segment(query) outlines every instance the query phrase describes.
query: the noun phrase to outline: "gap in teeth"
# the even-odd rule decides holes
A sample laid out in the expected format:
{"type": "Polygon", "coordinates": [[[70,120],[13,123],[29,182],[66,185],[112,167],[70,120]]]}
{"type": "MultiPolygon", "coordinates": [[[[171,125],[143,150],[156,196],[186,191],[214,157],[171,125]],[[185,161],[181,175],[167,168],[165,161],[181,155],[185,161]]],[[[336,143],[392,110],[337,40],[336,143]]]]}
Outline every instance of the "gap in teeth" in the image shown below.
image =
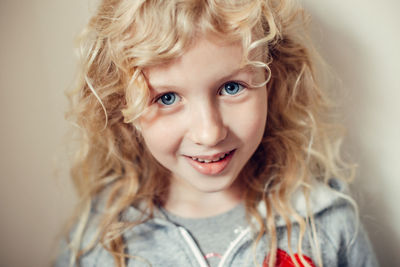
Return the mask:
{"type": "Polygon", "coordinates": [[[229,153],[230,152],[226,153],[218,158],[219,159],[211,160],[207,160],[198,158],[192,157],[193,160],[203,163],[217,162],[225,158],[229,153]]]}

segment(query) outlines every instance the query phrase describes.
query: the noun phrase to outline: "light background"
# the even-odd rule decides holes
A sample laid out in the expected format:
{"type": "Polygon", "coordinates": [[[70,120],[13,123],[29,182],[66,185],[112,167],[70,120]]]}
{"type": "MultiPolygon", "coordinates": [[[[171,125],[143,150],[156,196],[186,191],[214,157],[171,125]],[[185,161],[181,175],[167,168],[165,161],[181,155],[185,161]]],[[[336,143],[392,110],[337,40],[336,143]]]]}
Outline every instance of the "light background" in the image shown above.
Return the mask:
{"type": "MultiPolygon", "coordinates": [[[[0,114],[1,118],[0,161],[0,266],[49,266],[51,257],[57,244],[56,238],[75,201],[73,190],[68,178],[68,165],[66,152],[64,148],[68,126],[63,119],[67,104],[63,92],[72,85],[75,69],[74,38],[88,19],[89,14],[94,10],[94,2],[78,0],[0,0],[0,114]]],[[[356,184],[352,186],[360,205],[362,219],[368,230],[382,266],[396,266],[400,260],[400,212],[399,208],[400,198],[400,125],[399,121],[400,113],[400,20],[397,14],[400,9],[400,2],[396,0],[375,1],[351,0],[329,0],[323,1],[302,0],[313,19],[313,37],[323,56],[340,78],[345,94],[339,101],[343,104],[344,122],[348,128],[348,137],[345,143],[345,149],[359,164],[356,184]]]]}

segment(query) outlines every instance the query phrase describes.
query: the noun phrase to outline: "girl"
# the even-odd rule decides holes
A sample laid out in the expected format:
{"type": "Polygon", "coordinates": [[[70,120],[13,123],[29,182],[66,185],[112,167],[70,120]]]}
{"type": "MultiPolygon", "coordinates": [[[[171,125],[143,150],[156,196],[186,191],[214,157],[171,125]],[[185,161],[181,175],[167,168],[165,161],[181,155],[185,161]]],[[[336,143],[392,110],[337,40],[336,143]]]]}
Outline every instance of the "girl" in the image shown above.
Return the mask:
{"type": "Polygon", "coordinates": [[[349,167],[339,159],[340,138],[332,125],[327,123],[328,103],[315,78],[315,54],[304,33],[304,13],[292,1],[274,0],[103,0],[83,34],[82,51],[82,70],[77,89],[72,93],[73,103],[71,114],[80,130],[82,143],[72,170],[72,176],[81,198],[80,208],[66,246],[56,263],[59,266],[223,266],[377,266],[368,240],[358,222],[354,202],[347,196],[345,183],[349,178],[349,167]]]}

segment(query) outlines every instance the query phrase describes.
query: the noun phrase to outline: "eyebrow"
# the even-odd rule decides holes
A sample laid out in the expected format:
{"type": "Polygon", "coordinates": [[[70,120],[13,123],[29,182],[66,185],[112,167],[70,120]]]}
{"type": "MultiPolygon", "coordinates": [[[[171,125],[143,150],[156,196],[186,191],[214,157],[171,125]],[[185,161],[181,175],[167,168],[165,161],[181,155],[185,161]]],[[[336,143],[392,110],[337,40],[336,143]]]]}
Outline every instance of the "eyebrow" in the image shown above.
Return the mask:
{"type": "Polygon", "coordinates": [[[251,74],[254,72],[251,70],[251,66],[247,65],[242,68],[240,68],[232,72],[232,73],[220,78],[218,81],[220,83],[222,83],[224,81],[229,80],[236,76],[243,74],[251,74]]]}

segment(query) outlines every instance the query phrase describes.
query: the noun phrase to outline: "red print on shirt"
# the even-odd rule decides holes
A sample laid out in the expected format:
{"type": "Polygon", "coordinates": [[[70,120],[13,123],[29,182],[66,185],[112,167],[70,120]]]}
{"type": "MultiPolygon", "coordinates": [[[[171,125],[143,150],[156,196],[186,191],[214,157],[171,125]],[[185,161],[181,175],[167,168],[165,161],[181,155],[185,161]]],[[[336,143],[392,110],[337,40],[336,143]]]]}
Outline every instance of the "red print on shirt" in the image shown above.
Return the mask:
{"type": "MultiPolygon", "coordinates": [[[[285,250],[278,249],[277,251],[275,267],[294,267],[296,266],[289,255],[289,254],[284,251],[285,250]]],[[[311,259],[307,256],[303,255],[304,260],[312,267],[316,267],[315,266],[311,259]]],[[[297,261],[300,267],[304,267],[305,266],[301,263],[299,255],[294,253],[294,257],[297,261]]],[[[264,259],[262,267],[268,267],[269,255],[264,259]]]]}

